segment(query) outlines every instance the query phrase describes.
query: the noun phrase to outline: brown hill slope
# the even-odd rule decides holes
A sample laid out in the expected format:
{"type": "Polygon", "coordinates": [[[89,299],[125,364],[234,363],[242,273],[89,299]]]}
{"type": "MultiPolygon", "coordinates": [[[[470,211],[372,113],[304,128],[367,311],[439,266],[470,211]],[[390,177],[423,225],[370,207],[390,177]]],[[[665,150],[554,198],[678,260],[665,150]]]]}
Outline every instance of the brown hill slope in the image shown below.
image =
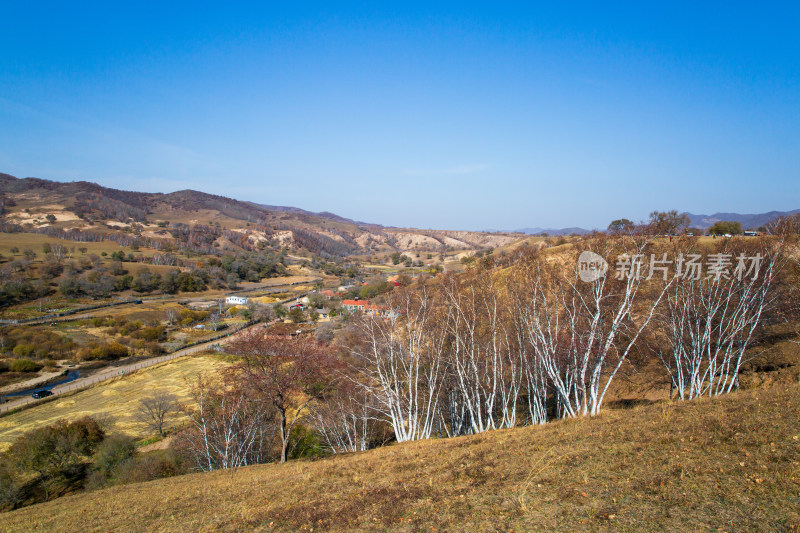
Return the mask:
{"type": "Polygon", "coordinates": [[[501,246],[519,239],[520,235],[495,233],[387,228],[379,225],[356,222],[328,212],[314,213],[292,207],[268,206],[233,199],[192,190],[184,190],[166,194],[125,191],[109,188],[90,182],[58,182],[33,178],[19,179],[0,172],[0,217],[13,228],[41,231],[47,229],[114,232],[127,231],[153,239],[170,240],[170,232],[166,229],[182,225],[181,231],[196,226],[219,228],[219,232],[232,231],[237,234],[226,236],[227,241],[220,240],[219,245],[236,239],[238,246],[254,248],[265,243],[276,248],[287,247],[337,255],[419,250],[426,251],[467,250],[501,246]]]}
{"type": "Polygon", "coordinates": [[[795,384],[739,392],[722,398],[672,404],[662,403],[625,410],[607,411],[597,417],[453,439],[411,443],[317,461],[301,461],[179,477],[82,494],[0,515],[0,529],[7,531],[273,531],[299,530],[430,531],[436,530],[491,531],[587,530],[592,531],[791,531],[800,527],[800,385],[795,384]]]}

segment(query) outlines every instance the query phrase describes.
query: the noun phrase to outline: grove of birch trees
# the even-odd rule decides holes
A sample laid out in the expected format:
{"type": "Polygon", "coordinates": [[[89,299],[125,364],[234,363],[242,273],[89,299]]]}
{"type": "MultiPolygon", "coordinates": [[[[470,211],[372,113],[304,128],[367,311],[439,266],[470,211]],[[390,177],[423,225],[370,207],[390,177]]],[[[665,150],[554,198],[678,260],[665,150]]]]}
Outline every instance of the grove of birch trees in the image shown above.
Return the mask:
{"type": "Polygon", "coordinates": [[[356,316],[345,346],[351,362],[347,379],[362,392],[373,418],[390,424],[398,441],[477,433],[524,424],[541,424],[553,419],[598,414],[619,372],[632,370],[625,365],[632,354],[661,362],[678,400],[726,393],[738,388],[738,377],[757,332],[775,313],[788,248],[780,238],[722,241],[702,249],[690,240],[657,244],[643,237],[600,237],[585,240],[574,250],[553,253],[534,251],[508,265],[499,267],[486,260],[463,274],[447,274],[416,287],[392,293],[385,304],[396,312],[389,317],[356,316]],[[608,260],[607,274],[587,282],[581,279],[578,252],[588,250],[608,260]]]}
{"type": "Polygon", "coordinates": [[[261,462],[269,454],[283,462],[291,455],[292,433],[302,426],[314,430],[321,446],[333,453],[359,452],[389,440],[404,441],[464,435],[523,425],[543,424],[554,419],[598,415],[621,373],[630,373],[646,364],[671,382],[670,396],[682,400],[728,393],[736,389],[755,342],[770,325],[796,310],[785,302],[796,292],[798,246],[781,237],[720,240],[700,246],[694,239],[676,239],[674,243],[627,235],[588,237],[563,250],[531,249],[503,263],[484,257],[465,272],[445,274],[393,290],[380,302],[389,313],[351,316],[332,344],[271,338],[260,331],[239,339],[232,348],[242,359],[217,388],[200,379],[195,388],[196,408],[189,414],[192,425],[185,441],[202,470],[261,462]],[[598,275],[586,276],[584,253],[595,258],[598,275]]]}

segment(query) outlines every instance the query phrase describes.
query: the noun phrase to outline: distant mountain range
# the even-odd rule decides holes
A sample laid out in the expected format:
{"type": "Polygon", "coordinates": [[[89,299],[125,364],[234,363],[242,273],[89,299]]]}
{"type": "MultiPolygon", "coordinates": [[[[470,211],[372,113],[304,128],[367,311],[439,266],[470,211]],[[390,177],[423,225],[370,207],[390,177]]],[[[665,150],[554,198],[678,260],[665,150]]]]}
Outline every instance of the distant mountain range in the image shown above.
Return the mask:
{"type": "Polygon", "coordinates": [[[559,236],[576,234],[583,235],[591,232],[593,230],[588,230],[584,228],[577,227],[559,228],[561,229],[536,227],[534,228],[523,228],[514,231],[531,235],[536,235],[545,234],[553,236],[559,236]]]}
{"type": "Polygon", "coordinates": [[[691,227],[702,229],[707,229],[717,222],[722,221],[740,222],[744,229],[756,229],[778,217],[800,213],[800,209],[791,211],[771,211],[766,213],[754,214],[749,214],[727,213],[723,212],[710,215],[698,215],[687,213],[691,221],[691,227]]]}
{"type": "MultiPolygon", "coordinates": [[[[710,215],[686,213],[689,217],[691,222],[690,227],[705,230],[711,227],[717,222],[723,221],[740,222],[744,229],[756,229],[779,217],[800,213],[800,209],[789,211],[772,211],[764,213],[752,214],[744,214],[725,212],[714,213],[710,215]]],[[[558,228],[547,228],[536,227],[532,228],[524,228],[514,231],[531,235],[545,234],[556,236],[577,234],[580,235],[591,233],[592,230],[578,227],[558,228]]]]}

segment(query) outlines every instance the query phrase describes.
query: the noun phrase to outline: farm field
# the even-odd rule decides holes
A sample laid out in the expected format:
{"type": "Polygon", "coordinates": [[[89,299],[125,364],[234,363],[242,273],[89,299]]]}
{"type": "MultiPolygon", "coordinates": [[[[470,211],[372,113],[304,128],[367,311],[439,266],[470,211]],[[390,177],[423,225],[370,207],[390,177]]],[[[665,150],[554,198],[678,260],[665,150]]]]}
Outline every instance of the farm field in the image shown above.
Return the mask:
{"type": "Polygon", "coordinates": [[[4,450],[20,435],[30,430],[50,424],[60,419],[72,420],[85,416],[111,417],[111,431],[121,431],[140,438],[145,437],[145,426],[136,420],[136,414],[140,400],[157,392],[167,392],[174,395],[180,401],[188,399],[189,381],[200,372],[214,371],[227,364],[221,355],[198,355],[183,357],[119,378],[104,382],[93,387],[14,413],[0,417],[0,450],[4,450]]]}

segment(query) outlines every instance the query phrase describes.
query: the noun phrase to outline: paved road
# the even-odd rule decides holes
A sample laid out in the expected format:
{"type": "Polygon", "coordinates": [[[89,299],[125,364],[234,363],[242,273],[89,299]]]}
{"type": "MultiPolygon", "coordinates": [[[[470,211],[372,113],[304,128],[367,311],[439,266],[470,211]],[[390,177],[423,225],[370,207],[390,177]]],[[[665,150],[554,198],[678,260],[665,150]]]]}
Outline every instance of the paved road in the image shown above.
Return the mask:
{"type": "MultiPolygon", "coordinates": [[[[224,337],[186,348],[178,350],[169,354],[125,365],[105,368],[89,376],[53,387],[51,391],[57,396],[64,393],[84,388],[97,383],[133,372],[167,361],[206,350],[213,345],[230,342],[230,337],[244,331],[260,327],[266,327],[264,323],[257,323],[239,330],[233,331],[224,337]]],[[[0,413],[4,413],[19,407],[38,402],[31,397],[24,397],[0,405],[0,413]]]]}

